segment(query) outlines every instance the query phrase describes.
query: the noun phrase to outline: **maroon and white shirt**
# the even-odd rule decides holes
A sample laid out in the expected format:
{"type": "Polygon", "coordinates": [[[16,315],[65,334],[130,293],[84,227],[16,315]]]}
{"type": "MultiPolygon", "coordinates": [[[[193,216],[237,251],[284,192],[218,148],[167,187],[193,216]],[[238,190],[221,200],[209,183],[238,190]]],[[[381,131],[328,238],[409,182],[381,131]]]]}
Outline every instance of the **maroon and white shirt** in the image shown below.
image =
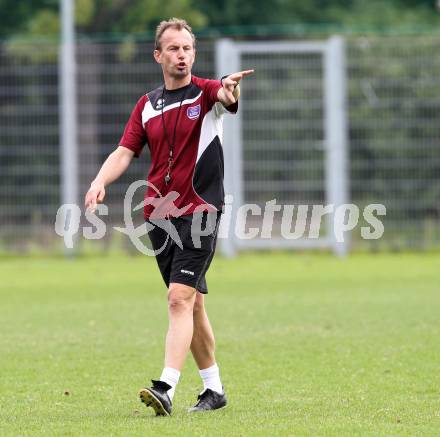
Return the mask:
{"type": "Polygon", "coordinates": [[[133,151],[138,158],[144,146],[148,144],[151,156],[151,164],[147,179],[157,190],[148,185],[145,195],[144,218],[162,218],[157,216],[158,212],[176,216],[190,214],[197,210],[203,209],[203,205],[210,211],[221,210],[224,202],[224,190],[223,186],[224,164],[222,145],[222,119],[225,112],[235,113],[239,107],[237,103],[226,108],[218,101],[217,94],[222,85],[220,81],[199,78],[193,75],[189,85],[175,90],[167,90],[162,86],[141,97],[134,107],[119,144],[133,151]],[[168,171],[169,144],[173,139],[175,125],[176,130],[173,153],[174,161],[171,170],[171,181],[166,185],[165,178],[168,171]],[[167,133],[165,136],[164,125],[167,133]]]}

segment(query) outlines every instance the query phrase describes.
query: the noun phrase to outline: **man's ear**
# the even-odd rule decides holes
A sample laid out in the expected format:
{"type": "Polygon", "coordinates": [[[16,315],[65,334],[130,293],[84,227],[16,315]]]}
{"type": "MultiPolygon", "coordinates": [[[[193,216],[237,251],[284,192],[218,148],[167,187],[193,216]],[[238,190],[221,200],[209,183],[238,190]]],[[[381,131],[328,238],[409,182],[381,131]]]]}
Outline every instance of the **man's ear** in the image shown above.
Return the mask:
{"type": "Polygon", "coordinates": [[[153,53],[154,58],[157,63],[160,63],[160,58],[161,52],[159,50],[155,49],[153,53]]]}

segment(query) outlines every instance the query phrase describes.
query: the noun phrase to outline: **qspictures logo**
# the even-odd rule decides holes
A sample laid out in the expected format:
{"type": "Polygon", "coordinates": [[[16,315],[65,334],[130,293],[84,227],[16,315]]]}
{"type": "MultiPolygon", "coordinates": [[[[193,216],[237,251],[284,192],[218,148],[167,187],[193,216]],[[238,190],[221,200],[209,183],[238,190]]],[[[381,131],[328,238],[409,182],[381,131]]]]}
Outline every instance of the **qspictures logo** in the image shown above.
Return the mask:
{"type": "MultiPolygon", "coordinates": [[[[256,204],[244,204],[236,207],[236,215],[233,196],[226,194],[221,223],[217,235],[219,239],[230,237],[233,231],[237,239],[272,238],[276,223],[278,236],[286,240],[305,239],[318,239],[326,219],[331,220],[335,241],[343,243],[347,235],[358,227],[361,215],[366,225],[360,227],[360,236],[366,240],[376,240],[382,237],[385,229],[381,217],[386,216],[386,207],[382,204],[370,204],[361,209],[355,204],[332,205],[304,205],[278,204],[275,198],[267,201],[263,207],[256,204]],[[281,219],[275,220],[275,214],[281,215],[281,219]],[[260,222],[260,227],[254,224],[260,222]]],[[[177,191],[168,192],[165,196],[150,182],[138,179],[129,186],[124,197],[123,208],[123,226],[111,228],[127,236],[135,247],[143,254],[154,256],[162,252],[166,247],[170,239],[182,249],[183,245],[177,230],[173,223],[173,219],[186,215],[194,204],[177,207],[176,202],[180,195],[177,191]],[[166,238],[162,246],[154,250],[145,244],[145,236],[156,227],[164,231],[166,238]],[[146,187],[156,195],[145,197],[143,201],[133,207],[134,197],[137,190],[146,187]],[[133,221],[133,214],[137,214],[147,206],[151,212],[148,219],[136,227],[133,221]]],[[[104,204],[98,204],[94,213],[88,210],[84,212],[87,225],[79,229],[83,212],[77,204],[63,204],[57,211],[55,222],[55,232],[62,237],[67,248],[73,248],[75,239],[81,232],[83,238],[89,240],[103,239],[107,232],[107,225],[102,218],[109,215],[109,207],[104,204]]],[[[191,237],[195,248],[201,247],[201,237],[211,234],[216,228],[216,213],[207,213],[207,220],[202,220],[203,213],[213,209],[211,205],[198,205],[192,212],[191,237]]]]}

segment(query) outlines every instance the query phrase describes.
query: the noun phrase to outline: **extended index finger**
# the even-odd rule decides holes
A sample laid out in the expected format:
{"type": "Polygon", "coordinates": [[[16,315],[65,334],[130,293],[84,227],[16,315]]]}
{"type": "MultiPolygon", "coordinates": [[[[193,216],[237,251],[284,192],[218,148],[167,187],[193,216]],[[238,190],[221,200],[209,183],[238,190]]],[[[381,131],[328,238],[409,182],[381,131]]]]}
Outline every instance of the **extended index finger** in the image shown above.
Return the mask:
{"type": "Polygon", "coordinates": [[[231,74],[229,77],[233,80],[241,79],[242,78],[250,75],[254,73],[254,69],[249,69],[251,70],[246,70],[231,74]]]}

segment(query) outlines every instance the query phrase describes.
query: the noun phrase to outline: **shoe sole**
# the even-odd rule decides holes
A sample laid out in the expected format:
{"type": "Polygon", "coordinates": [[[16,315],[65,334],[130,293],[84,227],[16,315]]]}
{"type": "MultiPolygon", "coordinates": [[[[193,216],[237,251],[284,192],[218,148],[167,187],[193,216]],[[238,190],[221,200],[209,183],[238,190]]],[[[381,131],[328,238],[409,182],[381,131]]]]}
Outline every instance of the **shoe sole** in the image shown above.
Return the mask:
{"type": "Polygon", "coordinates": [[[152,393],[147,389],[143,389],[139,392],[139,396],[141,400],[146,406],[147,407],[152,407],[155,412],[157,416],[170,416],[170,415],[165,409],[159,399],[152,393]]]}

